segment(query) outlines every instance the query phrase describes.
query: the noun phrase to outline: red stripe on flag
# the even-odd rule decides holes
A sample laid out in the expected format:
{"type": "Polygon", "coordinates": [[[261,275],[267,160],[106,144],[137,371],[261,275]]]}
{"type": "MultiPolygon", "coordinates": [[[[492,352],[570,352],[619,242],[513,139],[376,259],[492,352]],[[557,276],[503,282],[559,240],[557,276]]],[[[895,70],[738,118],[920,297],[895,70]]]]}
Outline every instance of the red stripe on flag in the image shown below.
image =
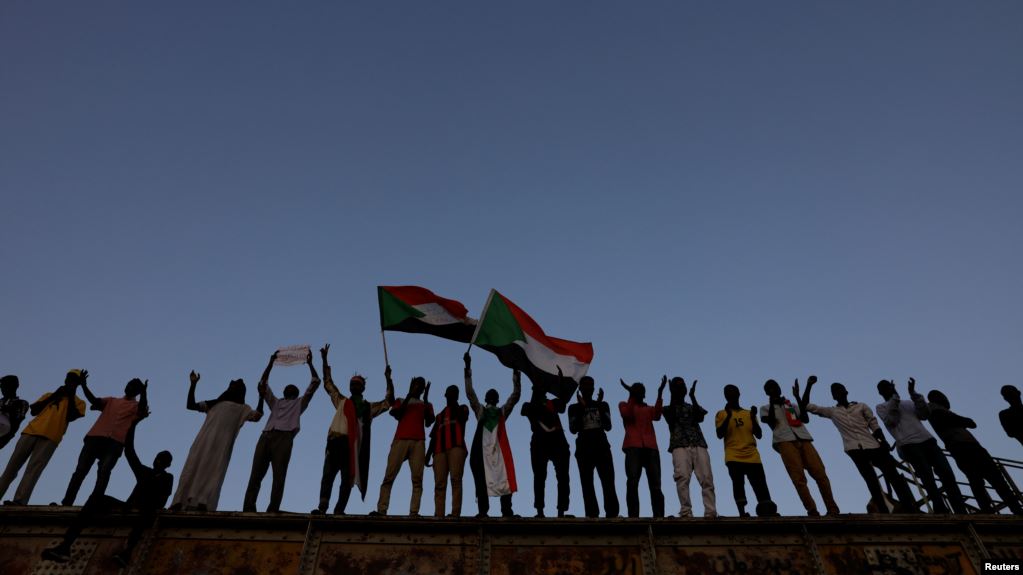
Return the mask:
{"type": "Polygon", "coordinates": [[[438,304],[456,318],[463,319],[467,317],[468,311],[466,307],[461,303],[457,301],[441,297],[429,290],[418,286],[380,286],[384,289],[407,304],[413,306],[431,303],[438,304]]]}
{"type": "Polygon", "coordinates": [[[553,337],[546,335],[542,328],[524,311],[500,293],[496,292],[497,296],[501,297],[519,324],[523,331],[559,355],[573,356],[581,362],[588,364],[592,362],[594,351],[591,343],[582,343],[553,337]]]}

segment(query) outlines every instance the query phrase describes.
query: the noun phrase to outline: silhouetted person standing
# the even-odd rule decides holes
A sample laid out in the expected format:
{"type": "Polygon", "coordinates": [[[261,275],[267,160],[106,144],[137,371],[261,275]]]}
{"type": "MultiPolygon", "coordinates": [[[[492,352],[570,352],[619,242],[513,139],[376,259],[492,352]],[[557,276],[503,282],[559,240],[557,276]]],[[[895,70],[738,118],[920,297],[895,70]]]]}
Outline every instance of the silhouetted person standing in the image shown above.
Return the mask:
{"type": "Polygon", "coordinates": [[[311,380],[304,394],[299,398],[299,388],[293,384],[285,387],[282,398],[277,398],[268,384],[269,375],[277,358],[277,352],[274,351],[257,387],[257,391],[270,410],[267,422],[255,448],[252,466],[243,504],[243,512],[255,512],[257,499],[262,481],[271,465],[273,469],[273,476],[270,499],[266,512],[279,513],[295,435],[299,433],[301,416],[307,408],[313,395],[320,384],[320,379],[313,365],[311,352],[307,355],[306,362],[310,370],[311,380]]]}
{"type": "Polygon", "coordinates": [[[173,476],[166,471],[172,462],[172,454],[163,450],[154,457],[153,467],[148,467],[141,463],[134,446],[135,429],[139,420],[134,420],[126,435],[124,443],[125,457],[136,479],[136,485],[125,502],[106,495],[93,494],[73,520],[59,546],[42,551],[42,558],[62,563],[69,561],[72,546],[85,527],[92,525],[99,516],[118,511],[138,511],[132,522],[125,548],[113,557],[122,567],[126,567],[130,562],[132,552],[147,528],[153,525],[157,512],[164,507],[173,487],[173,476]]]}
{"type": "Polygon", "coordinates": [[[73,473],[61,505],[68,506],[73,505],[81,485],[94,463],[98,463],[97,477],[92,495],[104,495],[111,473],[122,453],[125,438],[133,423],[148,412],[147,390],[148,380],[144,382],[137,378],[130,380],[124,390],[125,395],[121,398],[112,397],[98,398],[91,392],[87,384],[87,373],[82,378],[81,387],[92,409],[102,412],[91,429],[85,436],[76,469],[73,473]]]}
{"type": "Polygon", "coordinates": [[[938,475],[949,500],[956,513],[964,514],[968,512],[951,467],[934,438],[926,429],[920,420],[926,420],[929,414],[924,397],[915,391],[915,380],[910,377],[908,389],[911,399],[902,401],[896,390],[893,382],[885,380],[879,382],[876,389],[886,402],[876,405],[876,412],[896,441],[896,449],[900,456],[910,464],[923,484],[936,513],[950,513],[935,482],[934,473],[938,475]]]}
{"type": "Polygon", "coordinates": [[[653,518],[664,517],[664,497],[661,489],[660,460],[653,423],[661,419],[663,406],[663,392],[667,384],[667,378],[663,377],[655,405],[651,406],[645,403],[645,386],[638,382],[630,386],[620,379],[620,383],[630,395],[628,401],[620,402],[619,407],[623,421],[625,434],[623,445],[627,483],[626,500],[629,518],[640,517],[638,487],[641,474],[645,472],[650,492],[653,518]]]}
{"type": "MultiPolygon", "coordinates": [[[[838,403],[833,407],[818,406],[809,402],[811,390],[817,379],[811,376],[800,400],[801,410],[832,420],[842,438],[844,450],[853,462],[867,486],[877,513],[889,513],[887,503],[874,469],[880,470],[897,495],[902,512],[918,512],[915,499],[906,481],[897,471],[897,463],[891,455],[889,445],[873,413],[865,403],[849,402],[847,389],[840,383],[832,383],[831,388],[832,397],[838,403]]],[[[798,385],[793,394],[799,397],[798,385]]]]}
{"type": "Polygon", "coordinates": [[[521,389],[520,373],[516,370],[512,374],[513,391],[504,404],[498,408],[499,394],[496,389],[489,389],[485,394],[485,403],[481,405],[473,387],[470,355],[467,351],[463,358],[465,363],[464,378],[466,395],[471,409],[477,419],[477,425],[470,451],[470,467],[473,475],[478,509],[478,517],[487,517],[490,505],[489,497],[500,497],[501,512],[503,517],[515,517],[512,507],[512,495],[517,489],[515,469],[506,427],[506,419],[512,412],[520,397],[521,389]]]}
{"type": "Polygon", "coordinates": [[[693,380],[689,393],[690,403],[686,403],[686,381],[680,377],[674,377],[669,381],[670,403],[663,408],[663,416],[669,427],[670,437],[668,451],[672,454],[673,466],[673,478],[676,484],[680,505],[679,517],[693,517],[692,506],[689,488],[691,477],[695,474],[701,487],[705,518],[717,517],[716,501],[712,470],[707,445],[700,426],[708,412],[696,401],[696,390],[697,380],[693,380]]]}
{"type": "MultiPolygon", "coordinates": [[[[421,502],[423,477],[425,465],[425,428],[433,424],[435,417],[433,407],[428,401],[430,385],[423,377],[417,376],[410,381],[409,392],[405,399],[395,401],[390,410],[390,415],[399,421],[391,446],[377,507],[370,515],[387,515],[393,483],[403,463],[407,460],[410,468],[412,487],[410,506],[410,516],[418,517],[421,502]]],[[[385,372],[390,382],[390,369],[385,372]]]]}
{"type": "Polygon", "coordinates": [[[45,393],[34,403],[30,405],[30,412],[34,417],[22,432],[3,474],[0,478],[0,498],[4,495],[23,465],[27,467],[11,503],[17,505],[26,505],[43,470],[46,466],[64,435],[70,422],[80,418],[85,414],[86,406],[85,402],[76,396],[75,391],[88,372],[84,370],[73,369],[68,372],[63,385],[52,393],[45,393]]]}
{"type": "Polygon", "coordinates": [[[330,398],[335,409],[335,413],[329,426],[322,473],[318,507],[311,512],[322,515],[327,510],[335,476],[340,475],[339,498],[333,510],[334,514],[341,515],[345,513],[353,486],[358,486],[363,500],[367,490],[369,465],[371,450],[371,425],[373,419],[388,411],[394,399],[393,385],[390,378],[390,367],[385,368],[385,378],[387,383],[385,399],[373,403],[364,399],[366,380],[362,375],[353,375],[349,381],[350,396],[344,396],[333,382],[331,368],[327,360],[330,344],[320,349],[324,375],[324,388],[330,398]]]}
{"type": "MultiPolygon", "coordinates": [[[[835,501],[824,464],[814,446],[812,437],[805,425],[809,420],[808,414],[783,396],[779,384],[771,378],[763,386],[770,403],[760,408],[761,418],[772,431],[772,446],[779,454],[801,501],[809,516],[820,516],[819,511],[809,489],[806,475],[809,474],[816,482],[829,515],[840,515],[839,507],[835,501]]],[[[793,392],[798,394],[798,379],[793,392]]]]}
{"type": "Polygon", "coordinates": [[[1019,389],[1012,385],[1004,385],[1001,389],[1001,394],[1003,398],[1010,406],[999,413],[1000,422],[1004,430],[1008,436],[1017,440],[1023,445],[1023,401],[1021,401],[1021,393],[1019,389]]]}
{"type": "Polygon", "coordinates": [[[599,517],[600,510],[594,487],[594,471],[598,475],[601,483],[605,513],[608,518],[619,517],[619,501],[615,490],[614,467],[610,444],[606,434],[612,426],[609,404],[603,400],[604,392],[600,390],[596,399],[593,398],[594,382],[593,377],[585,376],[580,379],[576,403],[568,407],[568,419],[570,432],[577,435],[575,455],[577,462],[583,496],[586,517],[599,517]]]}
{"type": "Polygon", "coordinates": [[[465,462],[468,456],[465,441],[465,428],[469,414],[468,406],[458,403],[459,389],[456,385],[446,387],[445,393],[446,405],[437,416],[431,431],[430,453],[426,454],[428,459],[433,456],[433,462],[435,485],[434,493],[435,505],[435,516],[444,517],[447,484],[450,477],[452,495],[451,516],[456,517],[460,516],[463,496],[462,487],[465,462]]]}
{"type": "MultiPolygon", "coordinates": [[[[530,457],[533,474],[534,506],[538,518],[545,517],[545,487],[549,463],[553,463],[557,484],[557,509],[558,517],[568,517],[567,512],[570,494],[569,471],[570,449],[558,414],[566,412],[566,402],[559,398],[548,400],[546,391],[533,384],[530,401],[524,403],[520,413],[529,420],[532,433],[530,445],[530,457]]],[[[560,378],[562,374],[559,366],[558,373],[560,378]]]]}
{"type": "Polygon", "coordinates": [[[758,501],[756,512],[758,516],[778,516],[776,505],[771,498],[759,452],[756,445],[756,439],[762,438],[762,431],[757,420],[756,406],[746,410],[739,405],[740,391],[735,385],[725,385],[724,392],[726,406],[715,415],[716,436],[724,440],[726,465],[732,482],[733,494],[737,508],[741,517],[751,516],[746,510],[747,502],[745,487],[745,482],[747,478],[758,501]]]}
{"type": "Polygon", "coordinates": [[[17,375],[7,375],[0,378],[0,392],[2,396],[0,400],[0,449],[7,445],[17,432],[29,411],[29,403],[17,396],[17,392],[20,384],[17,375]]]}
{"type": "Polygon", "coordinates": [[[981,513],[994,513],[993,504],[984,482],[988,481],[1012,512],[1017,515],[1023,515],[1023,508],[987,450],[980,445],[969,429],[976,429],[976,424],[972,419],[961,416],[951,411],[949,399],[941,391],[933,390],[927,394],[931,425],[942,440],[960,469],[966,475],[981,513]]]}
{"type": "Polygon", "coordinates": [[[172,509],[215,511],[217,506],[237,436],[245,422],[259,422],[263,415],[263,401],[261,398],[255,411],[245,403],[246,386],[242,379],[232,380],[226,390],[217,399],[198,402],[194,399],[196,387],[201,375],[193,371],[189,374],[190,384],[186,405],[186,409],[207,414],[205,420],[190,448],[173,501],[172,509]]]}

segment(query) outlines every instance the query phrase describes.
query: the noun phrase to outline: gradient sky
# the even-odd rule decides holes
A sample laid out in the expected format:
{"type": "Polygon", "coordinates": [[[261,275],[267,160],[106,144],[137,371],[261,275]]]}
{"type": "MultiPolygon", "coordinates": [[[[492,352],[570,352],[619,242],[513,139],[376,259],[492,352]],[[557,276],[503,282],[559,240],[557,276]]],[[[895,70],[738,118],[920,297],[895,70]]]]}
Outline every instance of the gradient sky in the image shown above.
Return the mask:
{"type": "MultiPolygon", "coordinates": [[[[200,398],[216,397],[231,378],[244,377],[254,406],[254,385],[270,353],[281,345],[330,342],[337,379],[366,372],[370,398],[382,397],[384,365],[374,286],[413,283],[462,301],[477,316],[490,288],[497,288],[530,313],[551,335],[595,343],[591,373],[613,403],[626,398],[617,378],[655,385],[664,373],[699,379],[699,399],[713,413],[723,405],[722,386],[738,384],[744,405],[764,404],[763,380],[821,377],[815,399],[829,404],[828,383],[844,381],[852,399],[877,404],[877,379],[916,377],[922,390],[943,389],[957,412],[978,419],[977,437],[996,455],[1023,460],[1023,449],[998,426],[999,386],[1019,382],[1023,327],[1023,225],[1023,4],[1016,2],[683,2],[341,3],[93,2],[0,3],[1,372],[17,374],[30,401],[60,385],[67,368],[87,367],[95,394],[118,395],[130,377],[149,378],[153,413],[137,434],[143,460],[169,448],[178,475],[204,415],[184,410],[189,370],[201,371],[200,398]]],[[[461,384],[462,345],[421,335],[391,334],[387,343],[400,394],[416,373],[433,381],[435,401],[446,384],[461,384]]],[[[315,506],[331,404],[321,390],[303,419],[289,473],[283,508],[304,513],[315,506]]],[[[844,512],[861,512],[868,496],[831,423],[815,418],[810,424],[844,512]]],[[[70,428],[34,493],[33,504],[60,500],[95,412],[70,428]]],[[[239,509],[261,423],[241,430],[221,499],[221,509],[239,509]]],[[[527,422],[517,414],[510,422],[520,486],[514,509],[532,515],[527,422]]],[[[779,459],[766,440],[760,444],[772,493],[784,515],[804,513],[779,459]]],[[[373,509],[395,421],[377,419],[369,496],[348,506],[353,514],[373,509]]],[[[510,374],[489,353],[474,351],[477,387],[510,390],[510,374]]],[[[706,421],[721,514],[735,514],[722,448],[706,421]]],[[[678,513],[664,423],[657,424],[667,513],[678,513]]],[[[611,435],[622,511],[626,490],[618,413],[611,435]]],[[[408,512],[409,478],[404,469],[395,484],[391,512],[408,512]]],[[[273,388],[308,381],[304,367],[276,369],[273,388]]],[[[126,497],[134,482],[122,460],[107,493],[126,497]]],[[[432,514],[432,471],[427,470],[422,512],[432,514]]],[[[571,513],[583,514],[574,460],[571,513]]],[[[476,512],[469,471],[463,510],[476,512]]],[[[81,504],[93,484],[94,470],[78,495],[81,504]]],[[[258,505],[267,505],[269,476],[258,505]]],[[[548,514],[556,501],[549,481],[548,514]]]]}

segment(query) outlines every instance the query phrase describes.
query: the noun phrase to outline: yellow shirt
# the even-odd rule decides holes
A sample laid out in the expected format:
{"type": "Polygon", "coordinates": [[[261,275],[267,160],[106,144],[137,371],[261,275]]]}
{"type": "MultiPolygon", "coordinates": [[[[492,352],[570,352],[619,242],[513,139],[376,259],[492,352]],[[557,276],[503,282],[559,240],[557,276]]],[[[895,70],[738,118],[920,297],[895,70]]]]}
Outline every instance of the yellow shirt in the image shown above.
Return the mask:
{"type": "MultiPolygon", "coordinates": [[[[749,410],[741,409],[733,412],[724,437],[725,445],[725,462],[732,461],[746,463],[762,463],[756,444],[752,429],[752,424],[749,410]]],[[[715,427],[719,427],[726,417],[726,410],[721,410],[716,414],[715,427]]]]}
{"type": "MultiPolygon", "coordinates": [[[[68,427],[67,416],[69,401],[68,397],[64,397],[48,405],[25,427],[21,434],[27,435],[42,436],[56,443],[60,442],[68,427]]],[[[79,413],[84,414],[86,410],[86,403],[75,395],[75,404],[79,413]]],[[[49,397],[52,393],[45,393],[37,401],[41,401],[49,397]]]]}

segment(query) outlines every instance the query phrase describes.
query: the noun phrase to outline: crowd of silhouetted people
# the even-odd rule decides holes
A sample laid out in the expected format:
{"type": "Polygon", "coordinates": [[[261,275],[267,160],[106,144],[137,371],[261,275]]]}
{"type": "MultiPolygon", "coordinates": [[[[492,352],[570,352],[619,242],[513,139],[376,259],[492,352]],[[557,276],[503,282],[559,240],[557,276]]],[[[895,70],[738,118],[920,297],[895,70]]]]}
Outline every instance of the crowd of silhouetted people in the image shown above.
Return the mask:
{"type": "MultiPolygon", "coordinates": [[[[100,413],[85,438],[61,505],[74,506],[81,485],[95,464],[96,484],[59,545],[44,551],[44,558],[65,563],[78,536],[97,516],[116,511],[136,511],[127,544],[115,558],[126,565],[142,534],[170,498],[171,510],[216,511],[235,441],[244,423],[266,420],[254,452],[242,510],[253,513],[265,473],[273,471],[267,512],[279,512],[293,446],[302,416],[322,382],[309,352],[305,360],[311,379],[304,392],[289,384],[278,397],[268,383],[278,353],[272,355],[257,386],[258,407],[246,405],[246,384],[235,379],[214,399],[196,401],[199,373],[191,372],[186,408],[206,414],[174,487],[171,453],[161,450],[147,467],[136,454],[135,427],[148,416],[147,381],[132,378],[121,397],[96,397],[88,385],[88,370],[70,369],[62,385],[30,404],[18,396],[19,380],[14,374],[0,378],[0,449],[20,432],[0,481],[1,499],[23,468],[24,473],[8,505],[27,505],[37,482],[70,424],[86,415],[86,405],[100,413]],[[123,454],[136,478],[136,486],[124,502],[105,494],[111,472],[123,454]]],[[[725,406],[714,415],[715,435],[724,443],[724,458],[739,516],[749,517],[746,482],[757,500],[753,512],[762,517],[778,516],[757,445],[766,429],[809,517],[822,514],[808,486],[808,477],[816,483],[827,516],[840,514],[825,467],[808,429],[811,414],[831,420],[841,436],[843,448],[866,483],[872,513],[921,513],[921,508],[891,451],[911,467],[933,512],[964,514],[970,511],[946,455],[924,422],[929,424],[969,483],[977,513],[996,513],[988,485],[1012,514],[1023,515],[1020,499],[1000,468],[971,432],[977,422],[952,411],[948,398],[937,389],[922,395],[910,377],[904,400],[893,381],[881,380],[876,387],[882,401],[873,408],[851,400],[841,382],[829,386],[833,403],[826,405],[810,402],[817,377],[809,376],[802,390],[796,379],[788,399],[775,379],[765,382],[766,406],[743,408],[737,386],[724,386],[725,406]],[[894,499],[883,489],[877,475],[883,476],[894,499]],[[895,441],[890,446],[881,423],[895,441]]],[[[462,516],[464,466],[468,460],[476,491],[478,517],[488,516],[491,497],[499,497],[502,517],[515,517],[511,496],[518,489],[506,423],[521,398],[521,373],[512,371],[512,391],[502,404],[498,390],[488,388],[481,403],[473,385],[470,353],[464,355],[464,387],[447,386],[439,412],[429,401],[430,384],[422,377],[412,377],[405,397],[396,397],[390,366],[385,369],[386,388],[379,401],[366,400],[366,377],[351,376],[347,395],[334,384],[326,345],[320,350],[324,388],[336,410],[327,431],[319,498],[312,514],[344,515],[353,487],[367,496],[372,420],[387,412],[397,421],[374,515],[387,515],[392,486],[402,466],[409,464],[412,485],[410,516],[419,516],[425,467],[433,467],[435,516],[462,516]],[[471,443],[465,443],[470,413],[476,418],[471,443]],[[340,488],[332,509],[330,503],[336,480],[340,488]],[[459,403],[463,388],[469,405],[459,403]],[[451,505],[445,504],[450,483],[451,505]]],[[[696,399],[697,382],[664,376],[651,405],[645,384],[620,382],[628,398],[617,405],[624,431],[625,506],[627,517],[640,517],[639,483],[645,474],[654,518],[666,515],[655,422],[665,420],[670,433],[669,446],[681,517],[693,516],[689,482],[694,475],[700,487],[705,517],[717,517],[715,488],[707,442],[700,425],[709,413],[696,399]]],[[[615,422],[609,405],[591,377],[581,377],[572,404],[535,385],[519,412],[531,423],[530,457],[535,517],[545,517],[545,488],[549,464],[553,465],[557,490],[556,515],[568,517],[570,448],[560,414],[567,412],[568,431],[575,436],[575,451],[586,517],[613,517],[620,516],[613,452],[607,433],[615,422]],[[601,481],[601,497],[596,494],[594,475],[601,481]]],[[[1006,384],[1000,393],[1009,406],[998,415],[1005,432],[1023,444],[1023,404],[1018,388],[1006,384]]]]}

